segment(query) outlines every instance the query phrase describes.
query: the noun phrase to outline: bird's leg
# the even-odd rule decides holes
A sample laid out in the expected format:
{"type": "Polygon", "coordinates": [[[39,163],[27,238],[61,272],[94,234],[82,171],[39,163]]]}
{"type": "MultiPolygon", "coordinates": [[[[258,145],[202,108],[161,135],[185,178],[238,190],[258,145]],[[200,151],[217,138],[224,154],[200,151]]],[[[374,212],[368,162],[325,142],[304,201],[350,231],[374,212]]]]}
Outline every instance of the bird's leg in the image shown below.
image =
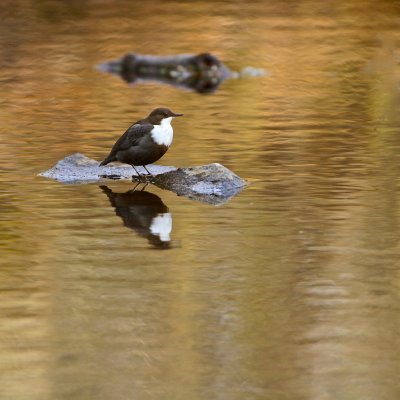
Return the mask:
{"type": "Polygon", "coordinates": [[[145,182],[144,186],[142,187],[141,191],[144,191],[145,187],[146,188],[148,184],[148,182],[145,182]]]}
{"type": "MultiPolygon", "coordinates": [[[[143,181],[143,177],[142,176],[137,170],[135,167],[135,166],[132,165],[133,168],[136,174],[138,179],[141,181],[143,181]]],[[[132,180],[136,180],[134,175],[132,178],[132,180]]]]}
{"type": "Polygon", "coordinates": [[[145,169],[148,174],[152,176],[152,175],[148,169],[147,169],[145,165],[142,165],[144,169],[145,169]]]}
{"type": "Polygon", "coordinates": [[[144,164],[143,167],[146,171],[148,174],[152,179],[154,182],[154,177],[151,173],[146,167],[144,164]]]}

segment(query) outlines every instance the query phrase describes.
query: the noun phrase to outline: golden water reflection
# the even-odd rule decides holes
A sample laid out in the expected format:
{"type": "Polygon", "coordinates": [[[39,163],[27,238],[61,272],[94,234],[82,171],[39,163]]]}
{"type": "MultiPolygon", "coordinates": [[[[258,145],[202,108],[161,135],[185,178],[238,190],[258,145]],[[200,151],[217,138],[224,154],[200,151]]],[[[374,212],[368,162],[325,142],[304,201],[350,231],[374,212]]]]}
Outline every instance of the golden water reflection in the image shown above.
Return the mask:
{"type": "Polygon", "coordinates": [[[399,276],[400,77],[400,13],[397,1],[269,2],[149,2],[142,3],[25,1],[0,3],[1,96],[0,173],[0,399],[215,399],[399,399],[399,276]],[[79,151],[99,161],[128,125],[162,104],[185,113],[185,118],[174,125],[174,143],[160,164],[182,166],[220,162],[251,183],[241,194],[218,207],[191,201],[154,187],[146,189],[159,199],[144,224],[136,221],[137,200],[130,215],[130,183],[114,183],[107,195],[96,185],[65,185],[35,177],[67,155],[79,151]],[[154,83],[129,87],[123,81],[96,71],[95,64],[131,53],[167,55],[211,51],[234,71],[250,65],[270,72],[265,78],[228,80],[207,97],[154,83]],[[180,246],[170,245],[168,251],[154,251],[147,227],[154,209],[173,214],[171,236],[180,246]]]}

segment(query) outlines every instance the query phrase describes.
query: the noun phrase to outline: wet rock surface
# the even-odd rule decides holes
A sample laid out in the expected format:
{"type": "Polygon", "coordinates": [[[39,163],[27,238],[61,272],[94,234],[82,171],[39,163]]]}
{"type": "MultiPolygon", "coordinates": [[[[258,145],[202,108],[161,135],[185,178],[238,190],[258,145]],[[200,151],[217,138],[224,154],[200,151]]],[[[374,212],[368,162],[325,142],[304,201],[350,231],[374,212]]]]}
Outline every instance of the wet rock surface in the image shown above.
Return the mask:
{"type": "MultiPolygon", "coordinates": [[[[213,204],[218,204],[224,202],[241,191],[246,184],[244,180],[222,165],[217,163],[203,166],[182,168],[154,165],[146,166],[153,176],[148,182],[159,187],[193,199],[213,204]]],[[[99,166],[99,162],[89,158],[77,152],[61,160],[52,168],[38,175],[44,177],[54,179],[60,182],[72,184],[99,182],[106,182],[112,180],[140,180],[131,166],[121,164],[115,165],[99,166]]],[[[144,172],[139,166],[139,173],[144,172]]]]}
{"type": "Polygon", "coordinates": [[[246,183],[239,177],[231,171],[222,165],[217,163],[213,163],[204,166],[180,168],[157,175],[154,182],[159,187],[170,190],[180,195],[186,196],[193,199],[215,204],[219,203],[221,199],[226,199],[232,197],[240,191],[246,183]]]}

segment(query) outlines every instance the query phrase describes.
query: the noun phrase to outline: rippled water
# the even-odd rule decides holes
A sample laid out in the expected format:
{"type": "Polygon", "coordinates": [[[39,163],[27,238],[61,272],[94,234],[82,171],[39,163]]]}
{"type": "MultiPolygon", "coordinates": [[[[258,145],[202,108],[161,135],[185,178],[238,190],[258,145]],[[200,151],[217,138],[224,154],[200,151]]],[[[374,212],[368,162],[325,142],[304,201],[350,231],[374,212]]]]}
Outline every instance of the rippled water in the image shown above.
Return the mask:
{"type": "Polygon", "coordinates": [[[342,1],[198,2],[21,1],[1,3],[0,56],[0,158],[1,263],[0,274],[0,399],[318,399],[400,399],[399,367],[400,353],[399,175],[400,171],[400,7],[397,1],[364,1],[354,3],[342,1]],[[161,104],[186,115],[175,122],[174,144],[160,164],[183,166],[221,162],[252,184],[228,203],[216,207],[183,198],[151,186],[141,194],[127,193],[133,185],[121,182],[107,185],[65,185],[36,176],[65,156],[78,151],[100,161],[128,125],[161,104]],[[160,55],[212,52],[234,71],[249,66],[266,69],[267,76],[226,80],[215,93],[206,95],[154,83],[129,85],[118,77],[98,72],[95,65],[131,52],[160,55]],[[151,221],[161,213],[167,234],[161,242],[151,221]]]}

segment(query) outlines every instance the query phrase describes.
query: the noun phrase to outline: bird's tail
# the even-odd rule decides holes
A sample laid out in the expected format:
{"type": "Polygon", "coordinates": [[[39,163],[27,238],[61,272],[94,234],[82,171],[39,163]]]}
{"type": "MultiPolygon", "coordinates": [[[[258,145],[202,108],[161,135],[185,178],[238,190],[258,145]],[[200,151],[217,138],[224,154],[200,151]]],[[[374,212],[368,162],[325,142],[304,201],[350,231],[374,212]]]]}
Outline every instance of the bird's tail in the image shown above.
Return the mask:
{"type": "Polygon", "coordinates": [[[100,166],[102,166],[106,165],[111,162],[116,160],[112,157],[108,156],[107,158],[100,163],[100,166]]]}

